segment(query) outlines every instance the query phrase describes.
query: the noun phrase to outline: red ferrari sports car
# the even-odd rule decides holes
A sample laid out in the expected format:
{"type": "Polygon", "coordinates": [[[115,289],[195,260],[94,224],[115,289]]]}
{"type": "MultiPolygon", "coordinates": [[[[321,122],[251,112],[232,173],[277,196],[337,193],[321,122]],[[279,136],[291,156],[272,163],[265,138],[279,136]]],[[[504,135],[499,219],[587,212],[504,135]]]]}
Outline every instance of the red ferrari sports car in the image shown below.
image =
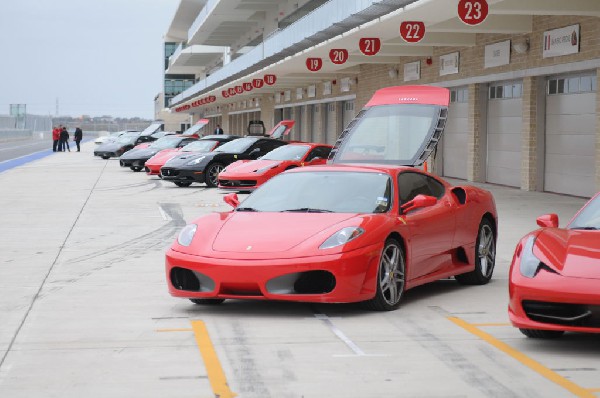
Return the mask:
{"type": "Polygon", "coordinates": [[[449,100],[449,90],[435,87],[405,86],[379,90],[340,137],[327,165],[293,169],[271,179],[240,203],[235,192],[225,196],[225,201],[234,207],[233,211],[207,215],[186,226],[166,254],[166,277],[170,295],[190,299],[197,304],[216,304],[228,299],[262,299],[328,303],[363,302],[372,310],[392,310],[398,307],[405,290],[438,279],[453,276],[462,284],[485,284],[491,279],[494,267],[497,227],[497,216],[493,197],[489,192],[472,186],[453,186],[439,178],[411,166],[422,162],[434,148],[443,131],[449,100]],[[369,164],[364,149],[366,143],[384,147],[369,164]],[[363,154],[358,161],[343,160],[352,156],[356,150],[363,154]]]}
{"type": "Polygon", "coordinates": [[[202,139],[188,144],[181,148],[164,149],[145,162],[145,170],[148,175],[160,175],[160,168],[169,160],[174,157],[183,153],[201,153],[210,152],[222,144],[241,137],[232,135],[211,135],[200,138],[202,139]]]}
{"type": "Polygon", "coordinates": [[[333,146],[329,145],[314,143],[293,143],[288,145],[277,148],[256,160],[241,160],[233,163],[220,172],[218,176],[219,183],[218,187],[223,189],[243,191],[250,191],[256,189],[269,179],[282,172],[293,168],[311,165],[316,165],[325,164],[331,150],[333,146]]]}
{"type": "Polygon", "coordinates": [[[600,333],[600,193],[597,193],[575,216],[565,228],[558,228],[558,217],[555,213],[538,217],[537,224],[542,228],[530,233],[520,240],[516,248],[511,265],[509,284],[509,316],[512,324],[528,337],[537,338],[552,338],[559,337],[566,331],[600,333]]]}

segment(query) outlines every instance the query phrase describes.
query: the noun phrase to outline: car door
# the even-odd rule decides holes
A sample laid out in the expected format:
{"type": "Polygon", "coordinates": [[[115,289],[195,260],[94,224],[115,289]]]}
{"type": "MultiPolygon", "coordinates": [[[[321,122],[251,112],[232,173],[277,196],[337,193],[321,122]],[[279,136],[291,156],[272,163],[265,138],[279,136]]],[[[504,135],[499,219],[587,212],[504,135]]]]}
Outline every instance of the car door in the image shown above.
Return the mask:
{"type": "Polygon", "coordinates": [[[399,174],[398,178],[399,202],[401,206],[421,194],[435,197],[439,200],[435,205],[407,212],[403,217],[409,229],[408,243],[409,247],[409,263],[408,276],[409,280],[419,278],[436,272],[451,262],[451,251],[456,225],[455,205],[445,193],[445,186],[434,178],[416,171],[407,171],[399,174]]]}

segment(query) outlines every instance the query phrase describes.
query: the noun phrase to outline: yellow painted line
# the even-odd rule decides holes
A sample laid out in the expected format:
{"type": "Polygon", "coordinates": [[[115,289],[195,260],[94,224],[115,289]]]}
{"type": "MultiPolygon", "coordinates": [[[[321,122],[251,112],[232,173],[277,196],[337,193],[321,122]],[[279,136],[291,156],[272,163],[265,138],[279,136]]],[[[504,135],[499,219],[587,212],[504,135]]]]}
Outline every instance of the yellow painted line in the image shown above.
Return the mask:
{"type": "Polygon", "coordinates": [[[224,373],[215,350],[210,339],[207,329],[203,321],[191,321],[192,326],[195,336],[196,342],[199,348],[204,361],[210,383],[215,397],[224,398],[232,398],[238,395],[230,390],[224,373]]]}
{"type": "Polygon", "coordinates": [[[591,388],[593,389],[588,389],[588,391],[595,393],[600,392],[600,388],[591,388]]]}
{"type": "Polygon", "coordinates": [[[507,326],[511,326],[511,324],[509,323],[477,323],[475,324],[471,324],[472,326],[481,327],[494,327],[507,326]]]}
{"type": "Polygon", "coordinates": [[[582,387],[561,376],[543,365],[505,343],[504,343],[487,333],[457,317],[448,317],[448,319],[457,325],[480,338],[523,364],[544,377],[564,388],[578,397],[597,398],[590,390],[582,387]]]}

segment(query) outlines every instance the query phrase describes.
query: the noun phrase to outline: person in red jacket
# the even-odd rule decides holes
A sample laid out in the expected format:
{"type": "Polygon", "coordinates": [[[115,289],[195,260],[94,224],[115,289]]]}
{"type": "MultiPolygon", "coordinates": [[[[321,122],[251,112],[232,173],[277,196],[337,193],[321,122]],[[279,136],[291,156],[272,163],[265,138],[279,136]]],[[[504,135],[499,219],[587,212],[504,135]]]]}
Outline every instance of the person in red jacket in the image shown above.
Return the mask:
{"type": "Polygon", "coordinates": [[[60,133],[60,128],[55,126],[52,131],[53,147],[53,152],[60,151],[59,145],[60,133]]]}

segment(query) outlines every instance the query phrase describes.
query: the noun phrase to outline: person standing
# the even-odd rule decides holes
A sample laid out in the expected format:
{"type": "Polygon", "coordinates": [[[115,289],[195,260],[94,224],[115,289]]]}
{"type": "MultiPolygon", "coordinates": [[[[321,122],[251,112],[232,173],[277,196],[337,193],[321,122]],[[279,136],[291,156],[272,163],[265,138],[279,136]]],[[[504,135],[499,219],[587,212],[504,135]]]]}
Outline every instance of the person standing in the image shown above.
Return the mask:
{"type": "Polygon", "coordinates": [[[60,140],[59,147],[60,145],[62,151],[65,151],[65,147],[70,153],[69,138],[69,134],[66,128],[67,127],[63,127],[60,133],[60,140]]]}
{"type": "Polygon", "coordinates": [[[221,125],[217,125],[216,129],[214,130],[214,134],[219,135],[223,135],[224,133],[223,129],[219,126],[221,125]]]}
{"type": "Polygon", "coordinates": [[[80,152],[80,143],[82,139],[82,131],[80,127],[77,127],[74,133],[74,140],[76,144],[77,148],[77,152],[80,152]]]}
{"type": "Polygon", "coordinates": [[[60,131],[59,127],[55,126],[54,127],[52,130],[53,148],[53,152],[59,151],[60,150],[59,145],[60,135],[60,131]]]}

